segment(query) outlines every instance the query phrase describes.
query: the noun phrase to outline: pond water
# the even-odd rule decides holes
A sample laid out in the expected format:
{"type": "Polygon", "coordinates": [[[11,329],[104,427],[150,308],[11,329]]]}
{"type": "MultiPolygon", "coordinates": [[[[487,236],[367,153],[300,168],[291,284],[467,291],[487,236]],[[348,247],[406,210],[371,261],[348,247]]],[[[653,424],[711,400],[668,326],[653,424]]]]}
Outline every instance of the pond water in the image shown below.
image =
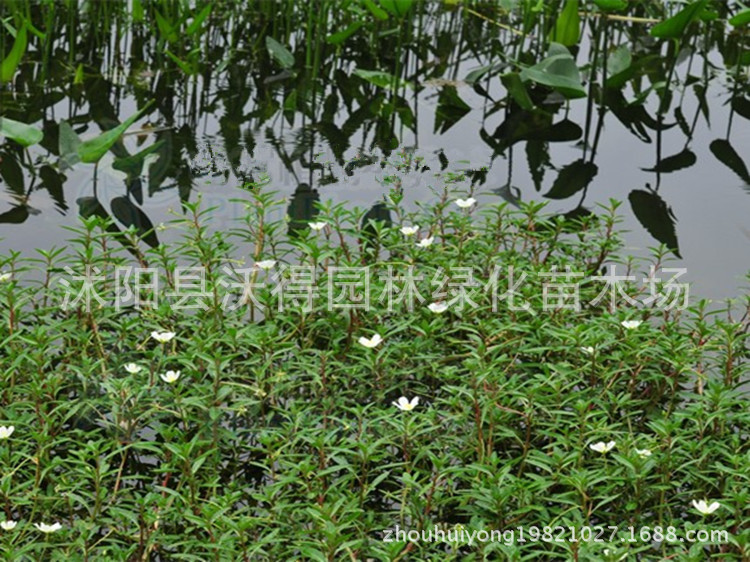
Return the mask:
{"type": "MultiPolygon", "coordinates": [[[[202,195],[205,204],[215,206],[213,227],[227,230],[243,212],[241,186],[269,174],[270,187],[287,197],[294,218],[313,219],[315,201],[328,199],[367,209],[378,203],[389,190],[389,176],[400,175],[407,204],[431,198],[430,186],[441,187],[446,171],[465,176],[455,186],[474,193],[480,202],[546,200],[552,213],[595,212],[612,198],[619,200],[628,252],[647,257],[649,247],[664,243],[673,249],[672,267],[685,268],[694,294],[717,300],[736,295],[750,266],[750,183],[747,169],[750,124],[747,37],[730,29],[723,18],[686,31],[680,42],[662,42],[649,35],[650,21],[665,16],[646,2],[624,20],[582,15],[580,44],[568,49],[580,70],[576,95],[518,70],[534,68],[554,54],[547,50],[545,20],[523,26],[529,12],[507,13],[492,7],[463,8],[449,3],[416,3],[403,13],[370,13],[361,5],[320,4],[317,10],[300,3],[215,4],[205,19],[188,5],[157,8],[136,3],[93,2],[79,12],[54,3],[33,6],[27,50],[13,80],[0,89],[0,115],[43,129],[43,143],[24,150],[9,139],[0,139],[0,254],[63,245],[81,213],[111,214],[121,229],[133,223],[142,228],[171,220],[183,201],[202,195]],[[67,122],[83,140],[116,126],[150,102],[154,102],[98,164],[61,165],[60,123],[67,122]],[[153,153],[127,175],[111,167],[151,146],[153,153]]],[[[7,26],[1,30],[0,60],[10,52],[14,39],[7,26]]],[[[0,17],[9,25],[13,15],[3,2],[0,17]]],[[[168,242],[172,232],[157,234],[168,242]]]]}

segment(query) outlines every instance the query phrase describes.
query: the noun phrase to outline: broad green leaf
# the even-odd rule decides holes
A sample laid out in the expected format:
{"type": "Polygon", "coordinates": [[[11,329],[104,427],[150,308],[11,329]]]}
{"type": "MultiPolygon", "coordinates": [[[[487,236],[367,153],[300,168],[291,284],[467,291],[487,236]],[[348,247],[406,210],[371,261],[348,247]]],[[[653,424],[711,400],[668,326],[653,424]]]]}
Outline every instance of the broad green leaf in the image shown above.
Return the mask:
{"type": "Polygon", "coordinates": [[[566,47],[558,43],[551,43],[549,49],[549,56],[536,65],[522,70],[520,76],[523,81],[533,81],[540,84],[552,87],[568,98],[578,98],[586,96],[586,91],[581,83],[579,71],[574,59],[566,47]]]}
{"type": "Polygon", "coordinates": [[[746,25],[750,22],[750,8],[745,8],[739,12],[734,16],[728,20],[731,25],[735,27],[746,25]]]}
{"type": "Polygon", "coordinates": [[[510,72],[501,76],[501,80],[504,85],[515,102],[522,108],[526,110],[530,110],[535,106],[529,95],[525,85],[521,79],[519,73],[515,72],[510,72]]]}
{"type": "Polygon", "coordinates": [[[191,23],[187,28],[185,32],[189,35],[193,35],[199,31],[203,23],[206,19],[210,13],[213,5],[209,3],[196,15],[191,23]]]}
{"type": "Polygon", "coordinates": [[[357,21],[352,23],[343,30],[333,34],[329,35],[326,40],[328,44],[338,45],[342,43],[349,37],[355,33],[363,24],[363,22],[357,21]]]}
{"type": "Polygon", "coordinates": [[[12,47],[9,53],[0,65],[0,84],[7,83],[12,80],[14,76],[27,47],[27,28],[25,22],[18,30],[12,47]]]}
{"type": "Polygon", "coordinates": [[[266,46],[272,58],[278,62],[283,69],[291,69],[294,65],[295,60],[293,55],[286,47],[270,36],[266,36],[266,46]]]}
{"type": "Polygon", "coordinates": [[[76,163],[80,162],[80,157],[78,153],[78,148],[82,142],[78,135],[75,132],[67,121],[62,121],[59,126],[59,131],[58,135],[59,143],[60,167],[63,169],[68,168],[72,168],[76,163]]]}
{"type": "Polygon", "coordinates": [[[596,164],[580,159],[566,166],[561,170],[552,187],[543,197],[553,199],[564,199],[573,195],[589,185],[598,172],[598,168],[596,164]]]}
{"type": "Polygon", "coordinates": [[[146,106],[118,126],[101,134],[95,138],[81,143],[77,148],[78,155],[83,163],[97,163],[102,157],[117,141],[121,136],[146,110],[151,105],[150,101],[146,106]]]}
{"type": "Polygon", "coordinates": [[[555,23],[555,27],[550,35],[550,40],[566,46],[572,46],[578,43],[580,35],[580,17],[578,11],[578,0],[566,0],[565,6],[559,15],[555,23]]]}
{"type": "Polygon", "coordinates": [[[628,5],[627,1],[623,0],[593,0],[593,3],[600,9],[607,12],[614,11],[620,11],[626,9],[628,5]]]}
{"type": "Polygon", "coordinates": [[[657,241],[667,246],[677,257],[681,259],[675,227],[675,218],[671,210],[657,194],[649,191],[639,190],[634,190],[627,196],[636,217],[641,224],[657,241]]]}
{"type": "Polygon", "coordinates": [[[707,4],[707,0],[699,0],[688,5],[679,12],[670,18],[655,25],[650,32],[652,36],[660,38],[678,39],[681,38],[687,27],[695,20],[699,17],[707,4]]]}
{"type": "Polygon", "coordinates": [[[389,73],[380,71],[372,71],[360,69],[354,70],[354,74],[367,81],[381,88],[391,89],[405,87],[412,87],[412,84],[401,79],[389,73]]]}
{"type": "Polygon", "coordinates": [[[30,125],[26,124],[4,117],[0,117],[0,136],[4,136],[11,139],[25,147],[39,143],[43,137],[43,132],[35,127],[30,125]]]}

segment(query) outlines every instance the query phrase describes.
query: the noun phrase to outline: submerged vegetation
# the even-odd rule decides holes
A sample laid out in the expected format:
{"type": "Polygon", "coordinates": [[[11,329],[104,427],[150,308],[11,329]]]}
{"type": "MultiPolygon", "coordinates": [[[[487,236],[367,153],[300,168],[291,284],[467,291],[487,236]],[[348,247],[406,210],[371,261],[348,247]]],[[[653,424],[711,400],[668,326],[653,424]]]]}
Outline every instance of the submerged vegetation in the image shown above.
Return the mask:
{"type": "Polygon", "coordinates": [[[7,1],[0,3],[0,182],[13,201],[0,212],[2,235],[52,210],[81,217],[65,229],[66,243],[0,255],[0,545],[17,560],[744,560],[750,558],[748,359],[749,298],[744,296],[724,308],[687,294],[669,260],[681,256],[674,219],[661,178],[699,164],[693,145],[697,124],[711,121],[717,94],[726,108],[725,133],[710,142],[710,155],[746,185],[750,180],[736,137],[750,115],[748,8],[734,1],[514,0],[483,2],[384,0],[285,2],[7,1]],[[654,149],[653,182],[629,192],[627,206],[593,198],[605,121],[654,149]],[[507,184],[487,186],[488,167],[425,154],[419,135],[445,139],[475,115],[476,99],[482,107],[475,126],[493,161],[508,161],[507,184]],[[330,202],[325,190],[375,166],[379,190],[365,206],[330,202]],[[657,243],[649,261],[628,256],[618,226],[622,213],[632,213],[657,243]],[[222,180],[241,217],[227,228],[216,227],[218,209],[201,199],[204,183],[222,180]],[[513,174],[513,152],[523,151],[530,189],[571,208],[556,215],[523,198],[513,174]],[[166,221],[152,220],[152,200],[175,190],[179,204],[166,221]],[[266,145],[288,174],[280,180],[261,159],[266,145]],[[554,161],[555,143],[575,151],[572,160],[554,161]],[[682,148],[670,153],[665,138],[676,133],[682,148]],[[434,542],[412,538],[438,532],[453,533],[434,542]],[[501,533],[495,540],[477,539],[478,531],[501,533]],[[424,100],[435,105],[424,128],[424,100]]]}

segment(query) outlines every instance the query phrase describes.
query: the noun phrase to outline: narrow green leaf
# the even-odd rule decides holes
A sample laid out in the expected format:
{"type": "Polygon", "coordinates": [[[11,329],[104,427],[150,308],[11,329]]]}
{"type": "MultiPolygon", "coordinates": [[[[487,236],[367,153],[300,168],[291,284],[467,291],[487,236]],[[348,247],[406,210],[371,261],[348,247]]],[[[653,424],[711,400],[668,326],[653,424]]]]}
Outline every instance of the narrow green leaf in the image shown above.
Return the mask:
{"type": "Polygon", "coordinates": [[[12,47],[9,53],[0,65],[0,83],[6,83],[12,81],[18,67],[27,47],[27,27],[25,22],[18,30],[12,47]]]}
{"type": "Polygon", "coordinates": [[[362,0],[362,4],[366,7],[375,18],[381,20],[388,20],[388,13],[377,5],[373,0],[362,0]]]}
{"type": "Polygon", "coordinates": [[[550,36],[550,40],[566,46],[572,46],[578,43],[580,35],[580,17],[578,11],[579,4],[578,0],[567,0],[563,9],[556,20],[555,26],[550,36]]]}
{"type": "Polygon", "coordinates": [[[515,102],[522,108],[526,110],[530,110],[533,109],[534,105],[518,72],[510,72],[501,76],[501,80],[504,85],[515,102]]]}
{"type": "Polygon", "coordinates": [[[681,38],[687,27],[695,20],[699,17],[707,4],[707,0],[699,0],[688,5],[679,12],[670,18],[655,25],[650,32],[652,36],[660,38],[678,39],[681,38]]]}
{"type": "Polygon", "coordinates": [[[626,0],[593,0],[593,2],[599,9],[603,11],[610,12],[621,11],[627,8],[628,4],[626,0]]]}
{"type": "Polygon", "coordinates": [[[196,15],[191,23],[187,28],[185,32],[189,35],[193,35],[197,33],[200,29],[202,25],[210,13],[213,5],[209,3],[196,15]]]}
{"type": "Polygon", "coordinates": [[[389,73],[380,71],[372,71],[360,69],[356,69],[353,73],[363,79],[379,87],[389,89],[405,87],[412,87],[412,84],[401,79],[389,73]]]}
{"type": "Polygon", "coordinates": [[[363,26],[363,22],[357,21],[352,23],[343,30],[336,33],[332,34],[327,37],[326,42],[333,45],[338,45],[342,43],[353,34],[363,26]]]}
{"type": "Polygon", "coordinates": [[[78,155],[83,163],[97,163],[101,158],[117,141],[121,136],[146,110],[151,105],[150,101],[146,106],[118,126],[101,134],[95,138],[81,143],[77,148],[78,155]]]}

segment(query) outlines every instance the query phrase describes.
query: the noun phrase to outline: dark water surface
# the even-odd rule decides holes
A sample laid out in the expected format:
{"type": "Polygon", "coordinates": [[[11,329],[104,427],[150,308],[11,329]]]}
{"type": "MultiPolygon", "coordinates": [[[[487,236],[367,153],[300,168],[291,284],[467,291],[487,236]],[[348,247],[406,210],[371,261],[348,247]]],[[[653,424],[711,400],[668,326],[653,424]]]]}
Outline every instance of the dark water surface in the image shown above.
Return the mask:
{"type": "MultiPolygon", "coordinates": [[[[58,4],[35,5],[30,19],[45,37],[30,34],[27,52],[14,80],[0,91],[0,115],[44,129],[44,142],[25,151],[10,140],[0,138],[0,254],[12,249],[31,255],[34,249],[62,245],[70,235],[60,227],[73,225],[97,203],[120,225],[154,225],[171,220],[183,201],[202,195],[205,204],[215,206],[214,227],[230,229],[245,210],[230,200],[244,195],[239,186],[270,175],[269,187],[288,197],[294,218],[313,219],[313,201],[331,200],[366,209],[379,202],[391,187],[387,177],[400,174],[407,205],[433,197],[428,188],[445,184],[438,172],[464,174],[455,188],[476,193],[480,202],[546,200],[554,213],[595,211],[612,198],[620,200],[628,251],[642,256],[661,241],[673,249],[673,267],[685,267],[695,293],[715,299],[735,296],[750,265],[750,187],[747,172],[750,141],[748,65],[735,66],[748,42],[719,19],[690,30],[678,46],[649,37],[650,23],[584,17],[581,45],[573,49],[587,96],[568,100],[556,89],[530,81],[524,86],[532,108],[511,95],[501,76],[545,59],[544,20],[521,36],[484,18],[523,29],[522,15],[510,16],[489,8],[463,9],[440,3],[414,3],[405,14],[386,14],[385,20],[335,3],[217,3],[197,31],[188,31],[202,5],[179,9],[170,3],[159,6],[174,28],[158,23],[155,6],[145,4],[141,15],[132,3],[90,2],[77,9],[58,4]],[[124,138],[98,165],[78,163],[71,170],[59,165],[59,123],[66,120],[83,139],[119,124],[151,100],[155,101],[124,138]],[[159,158],[128,178],[112,169],[112,162],[154,145],[159,158]],[[602,92],[603,57],[594,55],[596,42],[608,55],[610,81],[602,92]],[[355,32],[340,43],[335,34],[358,22],[355,32]],[[357,69],[382,74],[357,75],[357,69]]],[[[1,60],[10,49],[14,37],[2,28],[1,60]]],[[[660,18],[646,3],[634,16],[660,18]]],[[[13,11],[3,2],[0,17],[13,22],[13,11]]],[[[162,242],[174,236],[169,230],[156,233],[162,242]]]]}

